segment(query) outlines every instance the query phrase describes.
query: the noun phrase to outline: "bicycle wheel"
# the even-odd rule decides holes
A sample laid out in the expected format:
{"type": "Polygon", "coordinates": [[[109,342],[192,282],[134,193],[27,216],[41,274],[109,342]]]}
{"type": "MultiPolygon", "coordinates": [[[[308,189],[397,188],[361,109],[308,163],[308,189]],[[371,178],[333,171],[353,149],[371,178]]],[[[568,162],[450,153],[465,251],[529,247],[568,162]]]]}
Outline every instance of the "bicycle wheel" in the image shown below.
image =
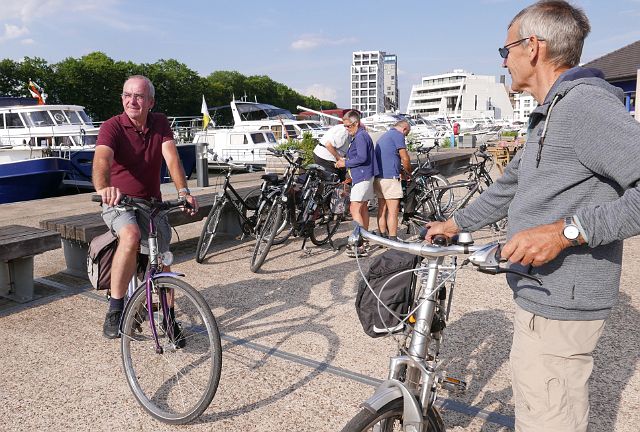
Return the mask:
{"type": "Polygon", "coordinates": [[[254,212],[258,209],[258,205],[260,198],[262,194],[262,191],[260,187],[253,189],[246,193],[242,198],[246,205],[245,208],[248,211],[254,212]]]}
{"type": "Polygon", "coordinates": [[[252,255],[250,268],[252,272],[257,272],[261,267],[273,243],[273,241],[281,222],[283,209],[283,203],[277,198],[273,203],[265,220],[265,222],[260,231],[256,237],[256,241],[252,255]]]}
{"type": "Polygon", "coordinates": [[[218,199],[214,204],[206,220],[199,238],[196,250],[196,262],[201,263],[203,262],[216,234],[217,228],[219,223],[223,208],[226,203],[226,199],[218,199]]]}
{"type": "MultiPolygon", "coordinates": [[[[390,402],[377,411],[373,412],[364,408],[353,418],[347,423],[341,432],[354,432],[377,431],[384,432],[403,431],[403,423],[402,419],[403,413],[403,399],[399,398],[390,402]]],[[[427,417],[425,420],[427,426],[426,430],[430,432],[445,432],[445,426],[437,409],[432,406],[428,411],[427,417]]]]}
{"type": "Polygon", "coordinates": [[[288,209],[284,209],[282,217],[273,240],[272,245],[279,245],[285,243],[289,239],[293,232],[293,225],[291,222],[291,214],[288,209]]]}
{"type": "MultiPolygon", "coordinates": [[[[438,198],[438,205],[440,206],[441,212],[445,212],[452,206],[454,199],[454,193],[452,189],[445,189],[435,193],[438,198]]],[[[434,188],[447,186],[451,183],[444,177],[439,175],[434,175],[429,178],[429,184],[434,188]]]]}
{"type": "Polygon", "coordinates": [[[166,318],[163,314],[158,295],[154,296],[153,306],[155,326],[162,352],[156,352],[155,340],[148,321],[148,309],[145,286],[138,288],[129,300],[122,320],[121,353],[127,381],[136,399],[149,414],[160,421],[171,424],[183,424],[196,418],[209,406],[217,390],[222,366],[222,354],[220,337],[216,322],[209,306],[199,292],[183,281],[169,277],[159,277],[153,281],[156,293],[173,291],[174,314],[166,318]],[[173,328],[178,330],[179,336],[175,335],[173,328]]]}
{"type": "Polygon", "coordinates": [[[328,198],[318,207],[319,213],[313,228],[310,233],[310,239],[313,244],[317,246],[320,246],[327,243],[332,237],[338,229],[343,219],[342,215],[332,213],[330,206],[330,197],[328,198]]]}

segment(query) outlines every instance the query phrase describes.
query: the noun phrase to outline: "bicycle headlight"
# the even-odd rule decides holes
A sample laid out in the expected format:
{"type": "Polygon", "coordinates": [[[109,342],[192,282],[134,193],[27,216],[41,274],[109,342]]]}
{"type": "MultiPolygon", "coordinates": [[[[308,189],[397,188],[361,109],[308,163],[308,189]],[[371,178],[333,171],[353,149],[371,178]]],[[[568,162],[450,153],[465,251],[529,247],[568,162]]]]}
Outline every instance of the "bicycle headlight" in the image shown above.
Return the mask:
{"type": "Polygon", "coordinates": [[[161,260],[164,265],[169,266],[173,263],[174,259],[174,258],[173,254],[169,251],[162,253],[161,260]]]}

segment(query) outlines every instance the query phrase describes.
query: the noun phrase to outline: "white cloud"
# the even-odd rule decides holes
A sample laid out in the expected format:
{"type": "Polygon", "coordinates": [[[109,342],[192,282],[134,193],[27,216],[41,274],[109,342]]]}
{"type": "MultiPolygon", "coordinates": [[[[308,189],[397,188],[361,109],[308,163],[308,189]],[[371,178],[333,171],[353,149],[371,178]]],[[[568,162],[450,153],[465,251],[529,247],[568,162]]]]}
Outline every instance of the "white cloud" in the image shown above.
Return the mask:
{"type": "Polygon", "coordinates": [[[337,97],[337,93],[336,89],[326,85],[320,84],[315,83],[306,89],[301,92],[308,96],[314,96],[320,100],[335,101],[337,97]]]}
{"type": "Polygon", "coordinates": [[[334,46],[348,44],[353,44],[357,42],[356,38],[352,37],[336,39],[332,39],[319,35],[310,34],[308,35],[303,35],[291,43],[290,48],[297,51],[310,50],[324,46],[334,46]]]}
{"type": "Polygon", "coordinates": [[[21,44],[26,45],[31,45],[35,44],[35,40],[30,38],[28,38],[20,41],[21,44]]]}
{"type": "Polygon", "coordinates": [[[5,22],[4,27],[4,32],[0,38],[6,40],[12,39],[16,39],[28,34],[29,32],[28,28],[24,26],[19,27],[15,25],[11,24],[6,24],[5,22]]]}

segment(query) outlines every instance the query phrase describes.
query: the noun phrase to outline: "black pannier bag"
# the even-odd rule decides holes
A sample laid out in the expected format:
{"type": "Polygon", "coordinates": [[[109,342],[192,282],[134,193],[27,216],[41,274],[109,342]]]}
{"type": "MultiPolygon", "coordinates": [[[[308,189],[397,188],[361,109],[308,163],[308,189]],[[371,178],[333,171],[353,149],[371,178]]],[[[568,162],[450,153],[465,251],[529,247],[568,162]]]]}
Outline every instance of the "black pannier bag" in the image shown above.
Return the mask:
{"type": "MultiPolygon", "coordinates": [[[[407,272],[395,278],[381,290],[385,283],[393,276],[405,270],[416,268],[421,258],[409,253],[392,250],[388,250],[371,259],[369,270],[365,272],[365,277],[382,302],[398,316],[402,319],[406,318],[413,295],[415,272],[407,272]]],[[[389,334],[389,329],[399,330],[403,328],[393,329],[401,323],[382,305],[378,306],[378,300],[362,278],[359,282],[355,305],[358,316],[364,331],[368,335],[375,338],[389,334]]]]}
{"type": "Polygon", "coordinates": [[[417,185],[415,181],[407,183],[406,189],[404,195],[404,209],[403,211],[405,215],[414,215],[418,204],[417,198],[417,194],[419,190],[417,185]]]}

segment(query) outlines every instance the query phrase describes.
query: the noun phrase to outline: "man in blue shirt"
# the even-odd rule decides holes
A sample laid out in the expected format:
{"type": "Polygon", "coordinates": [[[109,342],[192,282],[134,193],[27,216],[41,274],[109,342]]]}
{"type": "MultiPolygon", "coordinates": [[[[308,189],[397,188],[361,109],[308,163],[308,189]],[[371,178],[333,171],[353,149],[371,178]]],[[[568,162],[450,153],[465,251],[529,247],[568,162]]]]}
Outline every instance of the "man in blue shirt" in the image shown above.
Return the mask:
{"type": "Polygon", "coordinates": [[[399,208],[403,193],[401,182],[402,177],[408,181],[411,170],[410,158],[406,149],[405,138],[409,133],[411,128],[407,121],[401,119],[392,128],[379,138],[375,149],[378,172],[374,181],[374,190],[378,200],[378,211],[377,218],[378,228],[381,234],[395,240],[397,237],[399,208]]]}

